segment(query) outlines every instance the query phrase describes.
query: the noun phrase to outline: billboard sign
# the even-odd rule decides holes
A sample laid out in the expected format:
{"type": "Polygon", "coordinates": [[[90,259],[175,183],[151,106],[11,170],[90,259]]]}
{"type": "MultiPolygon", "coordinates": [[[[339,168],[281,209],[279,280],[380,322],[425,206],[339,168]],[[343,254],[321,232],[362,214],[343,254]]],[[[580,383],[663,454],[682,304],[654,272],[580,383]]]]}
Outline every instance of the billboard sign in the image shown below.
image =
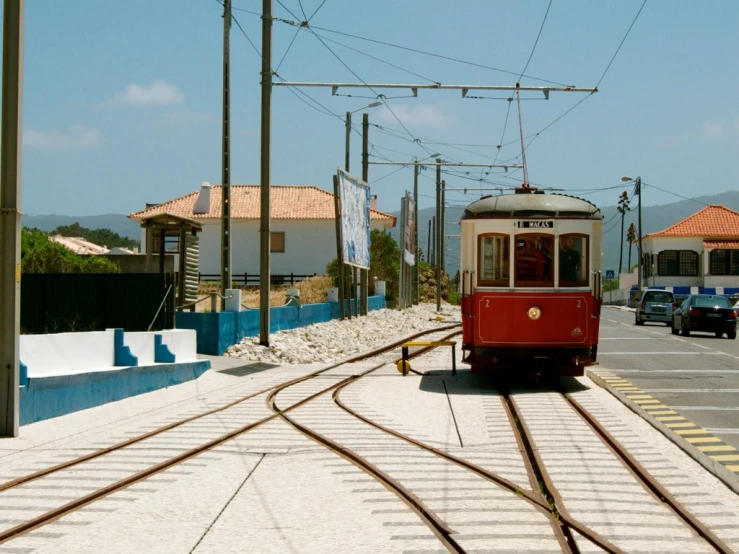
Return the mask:
{"type": "Polygon", "coordinates": [[[403,227],[405,234],[403,242],[404,250],[404,259],[406,263],[412,266],[415,265],[415,254],[416,250],[415,239],[415,204],[409,193],[407,191],[404,198],[405,210],[405,221],[403,227]]]}
{"type": "Polygon", "coordinates": [[[368,269],[370,265],[369,247],[370,243],[370,188],[366,183],[343,170],[338,170],[341,219],[342,245],[342,255],[344,263],[360,268],[368,269]]]}

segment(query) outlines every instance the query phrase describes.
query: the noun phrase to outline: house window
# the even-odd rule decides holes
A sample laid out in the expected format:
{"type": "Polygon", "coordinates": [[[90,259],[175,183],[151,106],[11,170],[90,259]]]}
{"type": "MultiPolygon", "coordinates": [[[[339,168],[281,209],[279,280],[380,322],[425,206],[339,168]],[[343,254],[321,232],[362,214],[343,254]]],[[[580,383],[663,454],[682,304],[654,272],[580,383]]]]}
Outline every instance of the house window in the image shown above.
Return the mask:
{"type": "Polygon", "coordinates": [[[658,253],[658,275],[663,276],[698,276],[698,255],[696,252],[687,250],[668,250],[658,253]]]}
{"type": "Polygon", "coordinates": [[[478,273],[479,277],[479,284],[483,286],[508,286],[509,282],[509,235],[493,234],[488,235],[480,235],[479,240],[478,273]]]}
{"type": "Polygon", "coordinates": [[[739,275],[739,250],[713,250],[710,254],[710,273],[713,275],[739,275]]]}
{"type": "Polygon", "coordinates": [[[285,253],[285,232],[271,232],[270,243],[270,253],[285,253]]]}

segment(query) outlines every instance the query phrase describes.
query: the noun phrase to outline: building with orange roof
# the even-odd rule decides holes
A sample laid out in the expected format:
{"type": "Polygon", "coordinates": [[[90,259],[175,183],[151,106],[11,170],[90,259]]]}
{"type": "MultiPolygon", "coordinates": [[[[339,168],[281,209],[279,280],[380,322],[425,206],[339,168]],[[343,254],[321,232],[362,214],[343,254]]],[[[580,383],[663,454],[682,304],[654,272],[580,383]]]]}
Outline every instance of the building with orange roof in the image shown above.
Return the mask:
{"type": "Polygon", "coordinates": [[[668,287],[679,293],[689,294],[704,289],[714,289],[716,294],[729,294],[739,287],[739,213],[719,205],[709,205],[690,216],[663,230],[643,236],[643,286],[668,287]]]}
{"type": "MultiPolygon", "coordinates": [[[[324,274],[328,263],[337,257],[335,217],[335,198],[333,194],[314,186],[272,185],[270,202],[271,216],[271,239],[270,272],[274,275],[301,275],[324,274]]],[[[220,279],[221,249],[222,186],[204,183],[199,190],[160,204],[148,205],[146,209],[129,214],[129,218],[140,222],[148,217],[164,213],[196,221],[203,226],[199,236],[199,272],[215,280],[220,279]]],[[[257,185],[231,185],[231,234],[232,274],[236,277],[246,274],[259,275],[259,236],[261,187],[257,185]]],[[[395,227],[396,216],[375,210],[374,202],[370,210],[370,229],[385,229],[395,227]]],[[[142,251],[146,253],[147,241],[146,232],[142,229],[142,251]]]]}

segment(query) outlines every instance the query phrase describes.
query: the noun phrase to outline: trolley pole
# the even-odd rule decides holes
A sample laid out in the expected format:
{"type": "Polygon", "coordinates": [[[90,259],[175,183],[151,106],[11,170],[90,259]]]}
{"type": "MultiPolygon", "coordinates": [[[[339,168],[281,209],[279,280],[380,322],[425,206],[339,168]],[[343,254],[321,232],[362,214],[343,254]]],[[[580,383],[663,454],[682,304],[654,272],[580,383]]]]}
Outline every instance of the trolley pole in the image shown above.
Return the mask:
{"type": "Polygon", "coordinates": [[[440,246],[440,258],[442,273],[445,273],[445,204],[445,200],[446,184],[445,180],[441,180],[441,223],[440,246]]]}
{"type": "MultiPolygon", "coordinates": [[[[365,112],[362,119],[363,132],[362,139],[362,180],[369,185],[369,114],[365,112]]],[[[368,292],[369,268],[359,270],[360,290],[360,305],[359,314],[366,316],[368,311],[368,292]]]]}
{"type": "Polygon", "coordinates": [[[270,209],[270,163],[271,129],[271,101],[272,79],[271,61],[272,47],[271,43],[272,33],[272,0],[263,0],[262,29],[261,112],[261,138],[260,221],[260,345],[269,346],[270,316],[270,250],[271,232],[270,209]]]}
{"type": "MultiPolygon", "coordinates": [[[[230,179],[230,49],[231,0],[224,0],[223,4],[224,8],[223,53],[223,111],[222,134],[222,200],[221,204],[222,212],[221,245],[221,311],[225,310],[226,290],[232,288],[231,245],[231,221],[230,198],[231,194],[230,179]]],[[[163,246],[160,255],[163,262],[165,253],[163,246]]]]}
{"type": "Polygon", "coordinates": [[[2,114],[0,157],[0,242],[3,254],[0,265],[0,437],[16,437],[19,431],[19,333],[20,311],[20,227],[21,155],[24,6],[24,0],[5,0],[3,21],[2,114]]]}

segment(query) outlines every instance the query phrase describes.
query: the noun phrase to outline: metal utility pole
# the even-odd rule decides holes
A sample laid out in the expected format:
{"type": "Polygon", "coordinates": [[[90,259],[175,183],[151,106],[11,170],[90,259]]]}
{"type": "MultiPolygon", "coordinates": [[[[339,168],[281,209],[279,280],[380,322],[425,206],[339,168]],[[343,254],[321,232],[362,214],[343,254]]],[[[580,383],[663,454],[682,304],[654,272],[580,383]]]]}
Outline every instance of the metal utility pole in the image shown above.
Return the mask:
{"type": "MultiPolygon", "coordinates": [[[[230,200],[231,196],[230,175],[230,45],[231,10],[231,0],[224,0],[223,61],[223,112],[222,135],[222,184],[221,188],[222,200],[221,204],[222,212],[221,247],[221,311],[225,310],[226,290],[232,288],[231,245],[231,219],[230,200]]],[[[161,258],[163,261],[165,252],[162,244],[161,258]]]]}
{"type": "Polygon", "coordinates": [[[440,311],[441,297],[441,269],[440,260],[441,262],[440,246],[441,228],[440,230],[441,220],[441,159],[437,157],[436,176],[436,230],[435,228],[436,246],[435,262],[436,270],[435,274],[436,280],[436,306],[437,312],[440,311]]]}
{"type": "Polygon", "coordinates": [[[263,0],[262,29],[261,114],[261,148],[260,193],[261,197],[260,216],[260,345],[269,346],[270,319],[270,244],[271,240],[270,201],[270,158],[271,136],[271,102],[272,80],[271,60],[272,48],[272,0],[263,0]]]}
{"type": "MultiPolygon", "coordinates": [[[[369,185],[369,113],[363,113],[362,156],[362,180],[369,185]]],[[[367,315],[368,309],[368,283],[369,269],[359,269],[360,289],[361,293],[360,308],[359,313],[362,315],[367,315]]]]}
{"type": "Polygon", "coordinates": [[[445,196],[446,184],[445,180],[442,180],[441,185],[441,223],[440,246],[440,258],[442,273],[445,273],[445,214],[445,196]]]}
{"type": "Polygon", "coordinates": [[[431,264],[431,255],[432,249],[431,251],[432,229],[432,223],[433,217],[429,219],[428,227],[427,244],[426,259],[427,263],[431,264]]]}
{"type": "Polygon", "coordinates": [[[21,154],[24,2],[24,0],[5,0],[3,21],[2,120],[0,156],[0,244],[2,254],[0,264],[0,437],[16,437],[19,430],[19,334],[20,312],[20,230],[21,154]]]}
{"type": "Polygon", "coordinates": [[[341,220],[340,189],[338,175],[333,175],[334,195],[335,217],[337,244],[338,280],[338,287],[339,309],[340,318],[342,321],[345,317],[344,286],[344,270],[342,244],[343,244],[343,237],[341,220]]]}
{"type": "Polygon", "coordinates": [[[419,278],[419,265],[420,261],[418,239],[418,180],[420,167],[417,161],[414,164],[414,190],[413,194],[414,206],[414,214],[413,216],[414,226],[415,264],[412,270],[412,303],[417,305],[420,301],[419,278]]]}
{"type": "Polygon", "coordinates": [[[400,227],[399,231],[401,248],[400,246],[399,274],[398,293],[398,309],[402,309],[406,307],[405,296],[406,267],[404,251],[404,238],[406,230],[405,222],[406,220],[406,208],[405,197],[401,197],[400,223],[400,227]]]}
{"type": "Polygon", "coordinates": [[[351,118],[352,112],[348,111],[346,112],[345,147],[345,169],[348,174],[350,171],[350,148],[351,126],[351,118]]]}

